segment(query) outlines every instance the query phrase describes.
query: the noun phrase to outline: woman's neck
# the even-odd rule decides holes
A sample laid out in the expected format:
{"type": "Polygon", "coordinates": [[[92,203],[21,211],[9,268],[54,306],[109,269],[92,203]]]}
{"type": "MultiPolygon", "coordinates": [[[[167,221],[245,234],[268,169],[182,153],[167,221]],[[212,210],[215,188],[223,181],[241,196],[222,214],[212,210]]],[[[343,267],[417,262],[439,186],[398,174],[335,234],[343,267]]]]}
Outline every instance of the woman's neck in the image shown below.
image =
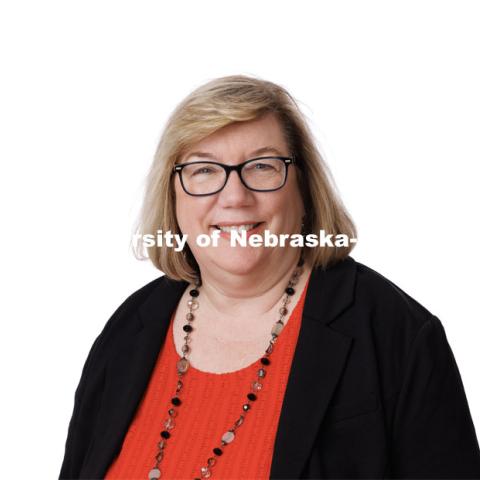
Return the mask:
{"type": "MultiPolygon", "coordinates": [[[[270,269],[259,269],[252,275],[231,275],[225,272],[201,271],[202,279],[202,310],[216,316],[226,322],[244,322],[248,319],[258,322],[258,318],[270,316],[277,312],[289,280],[297,267],[298,257],[293,261],[281,263],[270,269]]],[[[302,292],[311,270],[310,266],[306,264],[295,288],[296,292],[293,301],[302,292]]]]}

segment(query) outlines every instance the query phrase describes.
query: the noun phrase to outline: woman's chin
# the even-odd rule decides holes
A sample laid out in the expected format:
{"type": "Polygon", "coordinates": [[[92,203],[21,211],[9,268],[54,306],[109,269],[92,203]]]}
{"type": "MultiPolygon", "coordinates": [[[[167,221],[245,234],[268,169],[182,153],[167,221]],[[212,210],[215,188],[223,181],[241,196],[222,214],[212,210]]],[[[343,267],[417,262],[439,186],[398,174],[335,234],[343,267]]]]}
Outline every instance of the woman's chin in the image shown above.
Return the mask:
{"type": "Polygon", "coordinates": [[[217,251],[211,259],[210,261],[223,270],[233,274],[243,275],[251,273],[262,266],[262,263],[265,259],[265,253],[264,249],[254,248],[233,247],[223,251],[217,251]]]}

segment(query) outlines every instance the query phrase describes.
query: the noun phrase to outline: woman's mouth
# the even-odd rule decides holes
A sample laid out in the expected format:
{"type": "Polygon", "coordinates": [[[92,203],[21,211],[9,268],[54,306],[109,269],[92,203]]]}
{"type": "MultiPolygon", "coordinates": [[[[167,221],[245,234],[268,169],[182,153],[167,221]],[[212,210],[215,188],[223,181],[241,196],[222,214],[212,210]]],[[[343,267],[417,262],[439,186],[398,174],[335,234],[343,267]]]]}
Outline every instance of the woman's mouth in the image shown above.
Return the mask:
{"type": "Polygon", "coordinates": [[[265,222],[259,222],[255,223],[251,223],[231,225],[213,225],[212,228],[220,231],[220,237],[228,239],[230,238],[232,232],[236,232],[242,236],[245,235],[248,237],[253,234],[259,232],[259,227],[265,222]]]}

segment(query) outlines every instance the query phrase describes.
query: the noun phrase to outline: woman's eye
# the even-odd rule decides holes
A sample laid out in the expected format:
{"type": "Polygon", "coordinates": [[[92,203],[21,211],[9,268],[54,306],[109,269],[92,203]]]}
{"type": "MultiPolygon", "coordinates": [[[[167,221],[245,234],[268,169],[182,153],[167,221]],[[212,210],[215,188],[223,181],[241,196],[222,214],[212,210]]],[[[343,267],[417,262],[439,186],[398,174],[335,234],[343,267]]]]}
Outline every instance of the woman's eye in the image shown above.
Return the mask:
{"type": "Polygon", "coordinates": [[[202,174],[207,174],[211,172],[211,169],[207,167],[203,167],[198,169],[193,172],[193,175],[202,174]]]}
{"type": "Polygon", "coordinates": [[[254,168],[258,170],[272,169],[271,165],[263,163],[256,163],[255,165],[254,163],[254,168]]]}

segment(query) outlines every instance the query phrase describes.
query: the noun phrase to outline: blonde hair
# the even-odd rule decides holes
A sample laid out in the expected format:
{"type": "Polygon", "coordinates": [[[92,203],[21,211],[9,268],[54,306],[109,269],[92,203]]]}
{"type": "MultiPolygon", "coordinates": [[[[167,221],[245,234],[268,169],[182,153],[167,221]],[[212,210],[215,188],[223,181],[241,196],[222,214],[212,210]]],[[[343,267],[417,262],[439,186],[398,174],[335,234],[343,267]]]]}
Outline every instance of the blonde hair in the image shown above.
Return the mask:
{"type": "MultiPolygon", "coordinates": [[[[175,198],[173,166],[189,148],[209,135],[232,123],[253,120],[271,112],[275,113],[283,128],[287,144],[297,163],[297,178],[305,209],[304,234],[312,233],[317,234],[321,228],[328,234],[344,234],[351,238],[357,236],[354,224],[336,192],[335,185],[328,168],[316,146],[306,121],[295,100],[283,87],[271,82],[245,75],[233,75],[214,79],[194,90],[175,109],[168,120],[161,137],[147,178],[143,204],[136,229],[137,239],[134,249],[136,257],[143,260],[150,259],[154,265],[172,279],[193,282],[199,271],[199,267],[188,245],[181,252],[175,252],[173,248],[156,246],[144,247],[142,236],[148,234],[156,236],[158,230],[181,234],[175,214],[175,198]]],[[[304,247],[304,260],[313,266],[327,267],[347,257],[355,245],[350,244],[342,247],[304,247]]]]}

